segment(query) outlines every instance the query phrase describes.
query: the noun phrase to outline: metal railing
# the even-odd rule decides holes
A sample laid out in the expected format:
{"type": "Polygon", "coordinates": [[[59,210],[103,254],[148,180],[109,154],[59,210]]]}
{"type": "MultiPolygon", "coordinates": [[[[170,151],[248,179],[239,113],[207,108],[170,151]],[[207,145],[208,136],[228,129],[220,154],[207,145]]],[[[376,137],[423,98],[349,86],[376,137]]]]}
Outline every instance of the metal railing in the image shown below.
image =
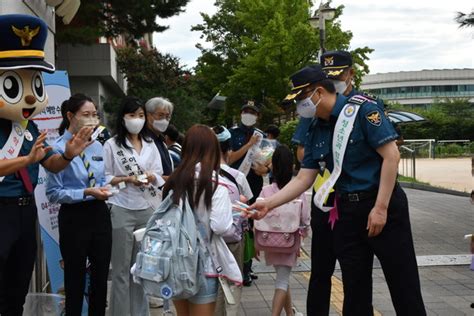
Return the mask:
{"type": "Polygon", "coordinates": [[[409,177],[413,179],[416,179],[416,149],[412,149],[406,146],[402,145],[400,148],[401,157],[398,169],[398,173],[406,177],[409,177]]]}

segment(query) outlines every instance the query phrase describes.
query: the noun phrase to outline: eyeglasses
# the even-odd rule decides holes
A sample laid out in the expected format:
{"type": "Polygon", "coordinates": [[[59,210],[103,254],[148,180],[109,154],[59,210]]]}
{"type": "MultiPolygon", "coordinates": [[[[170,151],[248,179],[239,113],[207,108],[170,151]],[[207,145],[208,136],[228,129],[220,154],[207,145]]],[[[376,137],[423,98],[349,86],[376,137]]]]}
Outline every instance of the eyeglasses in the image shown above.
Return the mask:
{"type": "Polygon", "coordinates": [[[165,119],[169,121],[171,120],[171,116],[170,114],[166,114],[161,112],[156,113],[156,112],[151,114],[154,119],[159,120],[165,119]]]}

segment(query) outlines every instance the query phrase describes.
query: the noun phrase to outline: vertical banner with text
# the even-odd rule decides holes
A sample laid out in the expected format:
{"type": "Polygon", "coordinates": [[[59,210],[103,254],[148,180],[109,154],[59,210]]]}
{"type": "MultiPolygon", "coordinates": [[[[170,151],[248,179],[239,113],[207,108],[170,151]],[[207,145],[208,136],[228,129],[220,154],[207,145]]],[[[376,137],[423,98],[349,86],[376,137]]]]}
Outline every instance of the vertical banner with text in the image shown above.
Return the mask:
{"type": "MultiPolygon", "coordinates": [[[[44,168],[40,167],[38,184],[35,190],[35,196],[38,212],[38,218],[41,229],[41,234],[44,250],[46,257],[49,276],[51,285],[51,289],[54,294],[60,294],[65,295],[64,290],[63,271],[59,246],[58,218],[59,204],[54,204],[49,202],[45,194],[46,176],[44,168]]],[[[53,74],[43,73],[44,82],[49,101],[48,106],[38,115],[34,119],[40,131],[47,133],[47,141],[51,146],[58,137],[58,128],[62,120],[61,111],[61,103],[65,100],[69,98],[71,94],[67,72],[63,71],[57,71],[53,74]]]]}

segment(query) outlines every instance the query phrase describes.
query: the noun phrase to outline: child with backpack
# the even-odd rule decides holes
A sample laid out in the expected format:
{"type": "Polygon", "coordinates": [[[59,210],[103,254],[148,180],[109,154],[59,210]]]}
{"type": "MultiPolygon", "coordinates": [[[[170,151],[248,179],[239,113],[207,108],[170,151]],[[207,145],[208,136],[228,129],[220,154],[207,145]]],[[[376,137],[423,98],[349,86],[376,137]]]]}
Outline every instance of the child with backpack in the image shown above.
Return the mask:
{"type": "Polygon", "coordinates": [[[182,148],[182,160],[178,167],[169,178],[164,187],[163,196],[170,194],[173,203],[177,205],[183,204],[183,200],[187,200],[194,214],[197,231],[187,233],[196,234],[200,240],[204,239],[204,247],[213,251],[207,251],[205,256],[200,257],[203,261],[203,268],[198,268],[198,272],[204,275],[198,291],[194,296],[184,299],[172,299],[178,316],[193,315],[213,316],[219,281],[218,277],[224,276],[231,281],[239,285],[243,280],[237,264],[222,238],[222,235],[232,228],[232,219],[231,202],[226,187],[220,184],[219,171],[221,162],[219,144],[215,134],[209,127],[202,125],[194,125],[187,131],[182,148]]]}
{"type": "MultiPolygon", "coordinates": [[[[289,279],[292,268],[296,265],[297,259],[300,253],[301,239],[307,235],[308,227],[310,223],[310,212],[304,192],[299,198],[276,208],[265,217],[255,222],[254,226],[255,234],[255,246],[257,251],[264,251],[266,264],[274,266],[276,273],[275,289],[272,306],[272,316],[279,316],[284,308],[286,315],[293,316],[304,315],[297,311],[292,305],[291,297],[289,287],[289,279]]],[[[272,161],[274,182],[270,185],[263,187],[259,198],[264,198],[269,197],[276,193],[286,185],[291,180],[293,173],[293,154],[288,147],[284,145],[280,145],[276,149],[272,157],[272,161]]]]}
{"type": "MultiPolygon", "coordinates": [[[[227,186],[231,202],[239,201],[244,203],[251,199],[253,195],[246,177],[242,172],[227,165],[228,158],[231,148],[230,140],[231,136],[230,132],[223,126],[216,126],[212,128],[216,135],[220,145],[221,155],[220,176],[222,176],[224,183],[227,186]]],[[[229,234],[224,235],[224,240],[238,263],[240,271],[243,272],[244,248],[243,232],[248,230],[248,220],[237,213],[233,214],[233,222],[234,230],[228,230],[229,234]]],[[[242,288],[238,287],[234,288],[232,292],[236,304],[226,304],[222,287],[219,287],[215,311],[214,316],[238,316],[241,298],[242,288]]]]}

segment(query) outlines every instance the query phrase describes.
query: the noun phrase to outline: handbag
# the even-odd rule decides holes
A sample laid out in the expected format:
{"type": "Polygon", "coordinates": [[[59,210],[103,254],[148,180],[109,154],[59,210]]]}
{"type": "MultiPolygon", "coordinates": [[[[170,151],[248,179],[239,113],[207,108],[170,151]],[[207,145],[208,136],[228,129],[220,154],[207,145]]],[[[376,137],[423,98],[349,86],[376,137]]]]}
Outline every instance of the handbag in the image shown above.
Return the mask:
{"type": "Polygon", "coordinates": [[[267,216],[262,219],[255,221],[254,225],[255,235],[255,246],[256,250],[261,251],[284,253],[292,253],[298,251],[301,243],[301,238],[299,229],[302,209],[302,202],[300,199],[296,199],[281,206],[268,213],[267,216]]]}

